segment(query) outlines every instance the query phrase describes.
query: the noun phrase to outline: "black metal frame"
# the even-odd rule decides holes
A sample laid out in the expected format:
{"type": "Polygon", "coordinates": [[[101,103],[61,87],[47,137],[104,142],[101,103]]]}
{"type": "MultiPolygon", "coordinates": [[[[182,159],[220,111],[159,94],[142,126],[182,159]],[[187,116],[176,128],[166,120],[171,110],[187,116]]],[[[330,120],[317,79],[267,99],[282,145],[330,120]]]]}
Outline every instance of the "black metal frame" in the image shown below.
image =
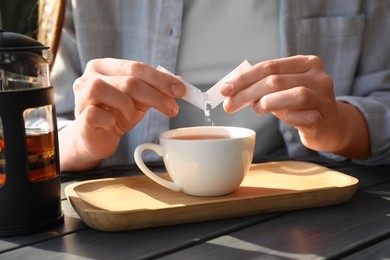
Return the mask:
{"type": "Polygon", "coordinates": [[[0,236],[17,235],[40,231],[63,222],[63,213],[61,209],[61,189],[59,161],[59,156],[56,114],[54,103],[54,91],[52,86],[47,88],[43,88],[18,91],[8,91],[0,92],[0,114],[3,126],[3,133],[6,146],[4,151],[6,163],[6,181],[4,185],[0,187],[0,236]],[[28,155],[26,143],[26,137],[23,113],[26,109],[38,107],[48,105],[53,105],[52,113],[53,113],[54,134],[56,158],[57,176],[48,180],[37,182],[30,181],[28,177],[28,155]]]}

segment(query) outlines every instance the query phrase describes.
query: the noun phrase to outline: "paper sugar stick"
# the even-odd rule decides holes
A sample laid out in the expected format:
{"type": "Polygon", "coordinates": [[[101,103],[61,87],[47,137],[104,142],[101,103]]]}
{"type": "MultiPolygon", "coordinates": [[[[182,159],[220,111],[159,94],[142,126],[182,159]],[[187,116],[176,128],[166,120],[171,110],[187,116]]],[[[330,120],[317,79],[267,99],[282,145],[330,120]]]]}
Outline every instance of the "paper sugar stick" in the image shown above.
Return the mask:
{"type": "Polygon", "coordinates": [[[177,78],[184,84],[186,88],[186,92],[184,96],[181,98],[183,99],[199,108],[204,111],[206,110],[207,100],[207,94],[203,92],[199,89],[175,75],[163,67],[159,65],[156,69],[173,76],[177,78]]]}
{"type": "Polygon", "coordinates": [[[226,97],[220,94],[219,87],[225,82],[234,74],[241,71],[245,70],[251,67],[251,66],[247,60],[245,60],[237,67],[227,75],[219,81],[212,87],[206,92],[208,99],[207,101],[209,102],[212,108],[214,108],[220,104],[226,97]]]}
{"type": "Polygon", "coordinates": [[[219,89],[221,85],[229,79],[232,75],[236,73],[247,69],[251,67],[251,66],[247,60],[245,60],[231,72],[219,81],[212,87],[206,92],[201,92],[201,90],[180,78],[164,68],[159,65],[157,69],[163,72],[176,77],[185,85],[186,89],[186,94],[181,98],[201,109],[206,112],[207,103],[211,104],[211,108],[214,108],[220,104],[225,98],[225,97],[220,94],[219,89]]]}

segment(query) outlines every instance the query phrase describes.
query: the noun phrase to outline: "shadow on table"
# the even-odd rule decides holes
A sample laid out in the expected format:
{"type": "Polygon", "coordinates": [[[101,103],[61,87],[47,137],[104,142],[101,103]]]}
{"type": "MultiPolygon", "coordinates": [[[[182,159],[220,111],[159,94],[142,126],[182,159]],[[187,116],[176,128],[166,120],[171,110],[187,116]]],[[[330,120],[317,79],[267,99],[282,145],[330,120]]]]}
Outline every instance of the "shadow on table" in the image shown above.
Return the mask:
{"type": "MultiPolygon", "coordinates": [[[[390,205],[388,197],[389,192],[385,192],[385,198],[365,192],[359,192],[352,200],[340,205],[326,207],[307,210],[301,210],[282,215],[277,218],[207,241],[199,245],[168,255],[168,259],[263,259],[338,259],[358,252],[390,237],[390,205]]],[[[389,257],[390,248],[382,253],[389,257]]]]}

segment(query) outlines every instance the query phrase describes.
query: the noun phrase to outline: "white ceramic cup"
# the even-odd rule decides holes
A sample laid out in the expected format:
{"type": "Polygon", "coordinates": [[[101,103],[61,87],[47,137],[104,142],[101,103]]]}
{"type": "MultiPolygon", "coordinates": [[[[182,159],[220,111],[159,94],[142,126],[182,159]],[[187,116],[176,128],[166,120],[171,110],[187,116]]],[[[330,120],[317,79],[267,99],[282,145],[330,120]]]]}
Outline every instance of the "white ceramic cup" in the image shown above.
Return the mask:
{"type": "Polygon", "coordinates": [[[197,196],[217,196],[229,194],[236,190],[240,185],[252,162],[255,143],[256,134],[253,130],[237,127],[227,127],[208,126],[204,127],[194,127],[182,128],[166,131],[159,136],[160,144],[155,144],[147,143],[139,145],[134,152],[135,162],[144,174],[159,184],[175,191],[182,191],[187,194],[197,196]],[[162,157],[167,171],[173,182],[163,179],[149,169],[145,164],[142,158],[142,152],[145,150],[152,150],[162,157]],[[221,139],[205,139],[187,140],[179,139],[187,136],[209,136],[225,136],[221,139]]]}

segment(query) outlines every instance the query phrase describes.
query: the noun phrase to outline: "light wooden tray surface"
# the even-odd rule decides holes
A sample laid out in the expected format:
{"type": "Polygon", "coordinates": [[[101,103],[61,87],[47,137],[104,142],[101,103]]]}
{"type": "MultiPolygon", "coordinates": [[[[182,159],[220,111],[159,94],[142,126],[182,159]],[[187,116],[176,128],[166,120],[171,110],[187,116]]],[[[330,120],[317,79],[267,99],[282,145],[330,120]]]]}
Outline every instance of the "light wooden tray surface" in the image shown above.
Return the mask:
{"type": "MultiPolygon", "coordinates": [[[[358,179],[313,163],[290,161],[285,161],[253,164],[241,185],[234,193],[228,195],[216,197],[200,197],[190,196],[180,192],[174,192],[159,185],[144,175],[127,177],[112,178],[84,181],[69,185],[65,189],[65,193],[78,214],[86,224],[95,229],[105,231],[121,231],[176,224],[209,220],[248,215],[261,213],[285,211],[336,204],[344,202],[351,198],[357,190],[358,179]]],[[[167,174],[163,172],[162,177],[169,178],[167,174]]]]}

